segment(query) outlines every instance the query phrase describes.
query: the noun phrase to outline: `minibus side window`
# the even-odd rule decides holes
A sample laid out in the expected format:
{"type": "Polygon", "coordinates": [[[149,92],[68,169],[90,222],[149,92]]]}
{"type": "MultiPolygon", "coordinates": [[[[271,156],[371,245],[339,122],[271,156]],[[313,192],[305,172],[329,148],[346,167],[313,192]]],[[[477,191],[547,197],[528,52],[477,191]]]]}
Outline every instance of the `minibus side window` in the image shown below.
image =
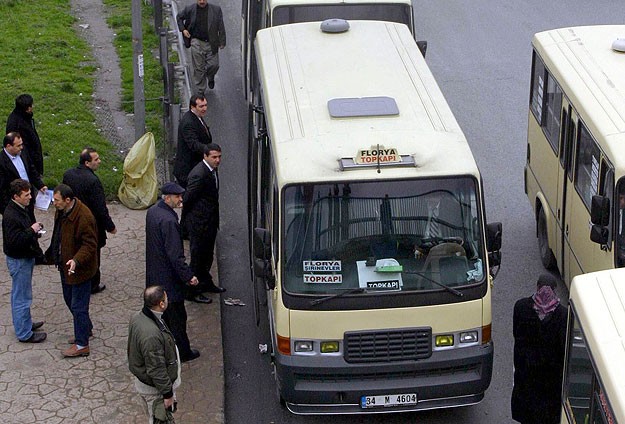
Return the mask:
{"type": "Polygon", "coordinates": [[[575,178],[575,187],[587,209],[590,212],[592,196],[598,194],[599,180],[600,151],[598,147],[584,124],[580,121],[579,128],[579,140],[577,148],[577,154],[575,178]]]}
{"type": "Polygon", "coordinates": [[[541,127],[543,122],[543,97],[545,86],[545,68],[543,63],[539,56],[534,51],[533,58],[533,68],[531,85],[530,108],[536,119],[541,127]]]}
{"type": "Polygon", "coordinates": [[[615,200],[615,208],[612,209],[615,211],[615,224],[614,229],[615,233],[614,239],[616,244],[615,248],[616,262],[617,267],[625,267],[625,178],[621,178],[617,185],[615,200]]]}
{"type": "Polygon", "coordinates": [[[545,100],[545,115],[544,123],[542,126],[546,136],[555,154],[558,155],[558,145],[561,123],[562,92],[560,87],[549,73],[547,73],[547,88],[545,100]]]}
{"type": "Polygon", "coordinates": [[[591,402],[593,391],[594,370],[590,358],[587,346],[579,323],[571,307],[569,317],[569,330],[565,369],[564,396],[563,400],[569,423],[576,423],[585,424],[589,422],[591,402]]]}

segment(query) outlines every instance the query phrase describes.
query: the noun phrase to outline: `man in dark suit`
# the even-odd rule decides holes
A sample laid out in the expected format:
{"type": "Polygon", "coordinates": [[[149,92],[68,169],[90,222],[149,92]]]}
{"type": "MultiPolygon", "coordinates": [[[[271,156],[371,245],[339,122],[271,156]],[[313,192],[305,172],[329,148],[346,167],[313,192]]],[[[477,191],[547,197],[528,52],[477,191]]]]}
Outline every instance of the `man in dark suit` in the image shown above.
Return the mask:
{"type": "Polygon", "coordinates": [[[18,132],[21,136],[24,143],[24,148],[27,152],[35,168],[40,175],[44,173],[42,146],[39,136],[37,132],[33,115],[33,108],[34,98],[29,94],[20,94],[15,100],[15,108],[7,118],[6,133],[13,132],[18,132]]]}
{"type": "MultiPolygon", "coordinates": [[[[207,110],[207,101],[204,96],[192,95],[190,99],[189,110],[185,113],[180,121],[178,129],[178,139],[173,173],[179,185],[186,189],[188,175],[192,168],[203,160],[203,147],[212,141],[210,130],[203,118],[207,110]]],[[[180,223],[184,239],[188,239],[186,224],[187,209],[183,207],[180,223]]]]}
{"type": "Polygon", "coordinates": [[[100,262],[101,258],[101,250],[106,244],[107,237],[106,233],[116,234],[116,228],[110,216],[106,203],[105,193],[101,182],[94,172],[99,168],[101,161],[99,155],[95,149],[88,147],[81,152],[78,166],[68,170],[64,173],[63,179],[63,183],[71,187],[75,196],[83,202],[90,210],[95,217],[98,233],[98,245],[97,252],[98,268],[96,273],[91,282],[91,294],[99,293],[105,289],[107,285],[101,284],[100,262]]]}
{"type": "Polygon", "coordinates": [[[24,146],[22,139],[19,133],[15,132],[10,132],[4,137],[3,144],[4,148],[0,156],[0,213],[4,213],[5,208],[11,200],[10,187],[10,183],[16,179],[20,178],[30,182],[31,186],[32,199],[27,208],[31,217],[35,222],[34,209],[34,204],[36,195],[38,190],[45,193],[47,189],[42,180],[40,173],[36,170],[29,157],[27,152],[23,152],[24,146]]]}
{"type": "Polygon", "coordinates": [[[193,72],[193,79],[196,94],[205,95],[208,81],[208,88],[213,89],[215,84],[215,75],[219,68],[219,49],[223,49],[226,44],[226,36],[221,7],[213,4],[208,4],[207,0],[197,0],[197,4],[187,5],[177,16],[177,23],[179,28],[186,40],[190,40],[191,53],[193,72]]]}
{"type": "Polygon", "coordinates": [[[189,175],[187,190],[184,194],[183,201],[184,206],[187,210],[191,260],[190,266],[200,283],[191,293],[187,293],[187,299],[201,303],[210,303],[210,299],[201,294],[201,292],[223,293],[225,289],[214,284],[210,271],[213,261],[214,247],[219,225],[219,180],[217,170],[221,162],[222,153],[219,145],[212,143],[204,147],[203,160],[193,168],[189,175]]]}
{"type": "Polygon", "coordinates": [[[179,185],[186,189],[188,174],[194,166],[202,161],[203,157],[203,147],[212,142],[212,138],[209,127],[206,123],[203,118],[207,110],[207,102],[205,96],[193,95],[190,99],[189,110],[183,116],[180,121],[178,129],[178,139],[173,173],[179,185]]]}

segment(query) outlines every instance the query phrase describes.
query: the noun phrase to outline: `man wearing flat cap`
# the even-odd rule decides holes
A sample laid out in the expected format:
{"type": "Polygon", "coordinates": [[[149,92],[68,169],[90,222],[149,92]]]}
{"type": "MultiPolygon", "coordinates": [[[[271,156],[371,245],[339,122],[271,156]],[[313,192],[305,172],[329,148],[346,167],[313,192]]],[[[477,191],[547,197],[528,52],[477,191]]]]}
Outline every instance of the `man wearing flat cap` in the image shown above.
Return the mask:
{"type": "Polygon", "coordinates": [[[182,207],[182,195],[185,190],[179,185],[169,181],[161,187],[162,198],[148,210],[146,217],[146,287],[158,285],[162,286],[168,295],[169,305],[162,317],[173,334],[180,353],[181,361],[186,362],[197,358],[201,355],[197,350],[191,348],[186,329],[187,315],[184,303],[184,289],[187,284],[193,286],[198,285],[198,280],[191,269],[186,263],[180,226],[177,215],[174,209],[182,207]]]}

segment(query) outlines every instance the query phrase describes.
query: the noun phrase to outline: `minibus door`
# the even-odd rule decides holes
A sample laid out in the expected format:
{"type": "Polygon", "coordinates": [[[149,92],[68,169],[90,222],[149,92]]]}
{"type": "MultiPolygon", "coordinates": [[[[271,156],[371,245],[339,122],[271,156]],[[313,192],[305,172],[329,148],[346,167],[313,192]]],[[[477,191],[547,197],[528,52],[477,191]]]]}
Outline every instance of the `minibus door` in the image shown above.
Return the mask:
{"type": "Polygon", "coordinates": [[[575,142],[577,115],[565,96],[562,103],[562,121],[560,139],[560,164],[558,176],[558,198],[556,215],[558,223],[558,234],[556,246],[556,259],[564,281],[570,281],[570,264],[572,258],[574,263],[575,261],[572,255],[569,234],[570,211],[571,207],[571,200],[575,194],[573,182],[573,152],[575,142]]]}

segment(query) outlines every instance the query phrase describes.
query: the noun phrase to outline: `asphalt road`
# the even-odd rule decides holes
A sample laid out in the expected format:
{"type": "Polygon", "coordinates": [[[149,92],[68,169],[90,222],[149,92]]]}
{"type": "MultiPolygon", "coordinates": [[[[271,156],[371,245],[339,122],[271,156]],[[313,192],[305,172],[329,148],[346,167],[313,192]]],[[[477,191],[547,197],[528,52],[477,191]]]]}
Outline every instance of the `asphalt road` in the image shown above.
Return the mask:
{"type": "MultiPolygon", "coordinates": [[[[428,40],[427,61],[468,139],[483,175],[488,221],[502,221],[504,230],[503,266],[495,282],[493,298],[493,338],[495,342],[495,359],[492,383],[482,403],[471,407],[406,414],[332,417],[332,423],[396,423],[403,422],[452,423],[510,423],[509,402],[512,385],[512,308],[516,299],[531,294],[537,277],[543,270],[538,258],[534,219],[523,189],[531,48],[530,43],[533,33],[543,30],[574,25],[622,23],[622,2],[615,0],[597,0],[592,2],[577,0],[547,2],[536,0],[505,2],[494,0],[475,2],[449,0],[445,2],[416,2],[415,17],[418,38],[428,40]]],[[[225,414],[227,423],[324,423],[328,417],[301,417],[292,415],[278,404],[268,356],[259,353],[258,344],[269,342],[265,328],[257,329],[254,319],[252,290],[247,263],[246,167],[247,109],[242,97],[239,41],[240,33],[240,5],[238,1],[213,0],[222,6],[228,35],[228,45],[221,53],[221,68],[217,77],[215,90],[208,94],[209,109],[208,119],[215,140],[222,145],[224,156],[220,175],[222,219],[220,235],[218,240],[220,281],[228,290],[228,296],[241,298],[247,307],[222,307],[222,316],[226,394],[225,414]]]]}

